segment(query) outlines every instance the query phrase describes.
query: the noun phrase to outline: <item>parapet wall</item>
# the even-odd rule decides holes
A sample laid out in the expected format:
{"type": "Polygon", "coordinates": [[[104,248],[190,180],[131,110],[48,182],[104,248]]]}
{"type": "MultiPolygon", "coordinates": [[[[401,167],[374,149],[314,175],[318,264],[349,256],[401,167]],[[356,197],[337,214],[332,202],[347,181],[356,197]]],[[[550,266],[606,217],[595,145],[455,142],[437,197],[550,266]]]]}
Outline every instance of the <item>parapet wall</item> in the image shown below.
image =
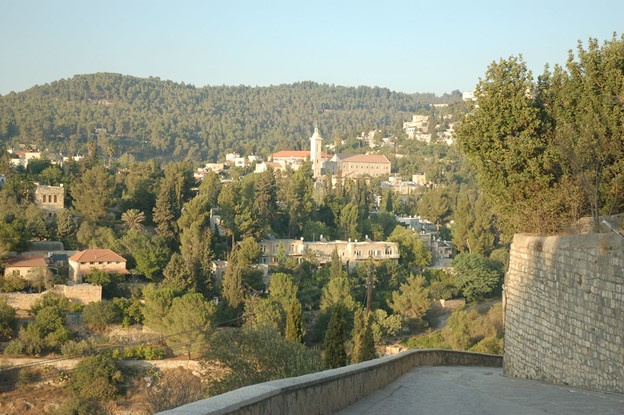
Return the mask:
{"type": "Polygon", "coordinates": [[[505,375],[597,390],[624,393],[624,238],[614,233],[567,236],[540,237],[525,235],[515,235],[511,248],[509,269],[505,279],[505,344],[504,371],[505,375]]]}
{"type": "Polygon", "coordinates": [[[391,382],[417,366],[471,366],[502,367],[502,356],[431,349],[429,350],[411,350],[398,354],[344,367],[297,377],[267,382],[238,389],[227,393],[162,412],[163,415],[245,415],[266,414],[277,415],[308,414],[327,415],[350,405],[391,382]]]}

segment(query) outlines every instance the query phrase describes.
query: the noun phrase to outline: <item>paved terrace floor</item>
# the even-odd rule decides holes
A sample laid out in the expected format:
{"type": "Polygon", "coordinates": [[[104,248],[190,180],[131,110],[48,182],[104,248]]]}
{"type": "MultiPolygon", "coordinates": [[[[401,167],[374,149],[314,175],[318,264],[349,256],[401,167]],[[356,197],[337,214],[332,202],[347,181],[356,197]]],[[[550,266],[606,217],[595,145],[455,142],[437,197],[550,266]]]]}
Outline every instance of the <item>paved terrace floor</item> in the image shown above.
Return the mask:
{"type": "Polygon", "coordinates": [[[462,415],[536,415],[547,414],[578,415],[582,414],[603,415],[624,415],[624,395],[598,392],[531,381],[502,377],[502,369],[475,367],[418,367],[397,380],[354,404],[336,413],[342,415],[418,414],[423,415],[455,414],[462,415]]]}

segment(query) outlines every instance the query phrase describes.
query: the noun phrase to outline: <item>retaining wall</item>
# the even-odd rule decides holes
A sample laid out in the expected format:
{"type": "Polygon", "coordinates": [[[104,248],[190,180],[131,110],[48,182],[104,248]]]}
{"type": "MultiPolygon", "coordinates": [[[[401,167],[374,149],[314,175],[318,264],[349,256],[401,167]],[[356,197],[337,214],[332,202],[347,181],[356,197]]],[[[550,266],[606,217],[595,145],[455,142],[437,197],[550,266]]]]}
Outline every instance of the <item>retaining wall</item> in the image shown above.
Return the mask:
{"type": "Polygon", "coordinates": [[[504,371],[505,375],[597,390],[624,393],[624,239],[615,233],[566,236],[540,237],[525,235],[515,235],[511,248],[509,269],[505,279],[505,344],[504,371]]]}
{"type": "Polygon", "coordinates": [[[218,415],[235,414],[244,415],[269,414],[273,415],[310,414],[319,415],[330,414],[350,405],[391,382],[417,366],[475,366],[502,367],[502,356],[498,356],[445,350],[429,349],[431,350],[410,350],[402,353],[336,369],[306,375],[298,377],[267,382],[238,389],[227,393],[162,412],[163,415],[218,415]]]}

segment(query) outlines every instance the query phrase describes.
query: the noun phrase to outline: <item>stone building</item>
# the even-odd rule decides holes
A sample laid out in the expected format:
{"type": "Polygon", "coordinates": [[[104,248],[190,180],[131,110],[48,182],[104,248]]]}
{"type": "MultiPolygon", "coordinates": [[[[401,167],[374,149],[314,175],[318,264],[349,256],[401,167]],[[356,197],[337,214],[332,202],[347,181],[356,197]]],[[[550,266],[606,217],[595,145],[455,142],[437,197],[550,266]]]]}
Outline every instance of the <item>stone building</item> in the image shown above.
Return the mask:
{"type": "Polygon", "coordinates": [[[351,270],[360,263],[370,259],[377,260],[390,260],[399,261],[399,250],[398,243],[383,241],[372,241],[368,239],[361,241],[354,240],[342,241],[323,241],[321,235],[321,241],[315,242],[305,242],[301,239],[265,239],[260,242],[261,264],[274,265],[278,263],[280,256],[297,259],[301,263],[306,255],[314,255],[320,264],[330,263],[333,252],[335,248],[343,263],[351,270]]]}
{"type": "Polygon", "coordinates": [[[128,274],[126,267],[126,259],[108,249],[89,249],[79,252],[69,258],[69,279],[75,283],[82,283],[82,276],[90,274],[94,269],[101,270],[109,274],[128,274]]]}
{"type": "Polygon", "coordinates": [[[55,216],[58,211],[64,209],[64,200],[65,190],[62,184],[59,186],[53,186],[36,184],[35,193],[35,202],[37,206],[44,210],[49,218],[55,216]]]}
{"type": "Polygon", "coordinates": [[[48,265],[46,261],[43,257],[37,257],[33,256],[29,257],[20,256],[7,259],[6,261],[4,275],[5,277],[12,276],[17,276],[29,280],[39,277],[47,276],[48,270],[48,265]]]}

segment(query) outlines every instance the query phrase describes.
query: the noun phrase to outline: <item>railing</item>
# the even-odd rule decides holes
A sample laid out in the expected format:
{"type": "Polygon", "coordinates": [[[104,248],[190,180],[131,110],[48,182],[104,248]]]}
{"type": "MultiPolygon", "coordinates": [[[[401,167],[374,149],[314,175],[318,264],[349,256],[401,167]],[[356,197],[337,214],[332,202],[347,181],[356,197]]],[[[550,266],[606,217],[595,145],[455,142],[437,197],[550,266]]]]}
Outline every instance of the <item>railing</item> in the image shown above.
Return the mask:
{"type": "Polygon", "coordinates": [[[502,367],[503,360],[502,356],[434,349],[410,350],[402,353],[336,369],[290,378],[267,382],[238,389],[227,393],[162,412],[163,415],[221,415],[238,414],[242,415],[269,414],[273,415],[310,414],[330,414],[354,403],[378,389],[390,383],[415,367],[424,366],[471,366],[502,367]]]}

